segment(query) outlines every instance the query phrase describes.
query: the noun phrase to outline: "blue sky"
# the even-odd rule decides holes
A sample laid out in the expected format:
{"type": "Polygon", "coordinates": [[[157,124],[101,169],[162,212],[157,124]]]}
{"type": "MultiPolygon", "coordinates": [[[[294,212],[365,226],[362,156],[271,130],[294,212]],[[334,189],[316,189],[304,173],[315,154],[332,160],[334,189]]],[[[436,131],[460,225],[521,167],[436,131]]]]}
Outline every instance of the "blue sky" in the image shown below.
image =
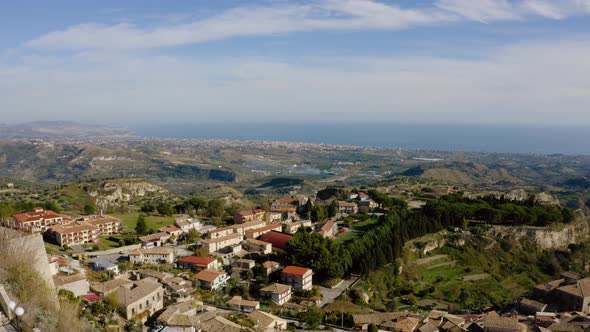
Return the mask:
{"type": "Polygon", "coordinates": [[[411,1],[327,0],[305,1],[4,1],[0,6],[0,123],[52,119],[110,123],[237,122],[274,122],[292,119],[322,121],[465,123],[544,126],[553,125],[590,125],[590,0],[431,0],[411,1]]]}

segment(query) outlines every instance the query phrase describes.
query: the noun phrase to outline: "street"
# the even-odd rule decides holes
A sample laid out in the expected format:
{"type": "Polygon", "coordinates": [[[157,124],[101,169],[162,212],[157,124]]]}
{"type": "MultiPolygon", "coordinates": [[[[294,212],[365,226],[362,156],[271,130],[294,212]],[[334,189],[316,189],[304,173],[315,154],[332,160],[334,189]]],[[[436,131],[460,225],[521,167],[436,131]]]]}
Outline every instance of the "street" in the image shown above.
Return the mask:
{"type": "Polygon", "coordinates": [[[319,286],[322,296],[322,300],[321,307],[324,307],[331,303],[335,301],[335,299],[345,292],[349,288],[361,277],[355,276],[350,276],[342,281],[337,286],[333,288],[329,288],[321,286],[319,286]]]}

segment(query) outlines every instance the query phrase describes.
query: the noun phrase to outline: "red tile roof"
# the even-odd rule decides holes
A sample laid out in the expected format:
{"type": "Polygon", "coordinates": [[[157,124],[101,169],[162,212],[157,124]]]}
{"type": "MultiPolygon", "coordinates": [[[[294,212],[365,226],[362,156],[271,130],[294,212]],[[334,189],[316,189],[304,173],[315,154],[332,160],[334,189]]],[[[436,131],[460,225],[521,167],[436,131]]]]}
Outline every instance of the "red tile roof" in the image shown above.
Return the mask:
{"type": "Polygon", "coordinates": [[[211,263],[215,261],[215,259],[214,258],[210,258],[199,256],[187,256],[179,259],[178,258],[178,262],[180,262],[194,264],[201,267],[206,267],[211,263]]]}
{"type": "Polygon", "coordinates": [[[207,270],[203,270],[193,276],[197,279],[209,282],[213,282],[216,278],[224,274],[225,273],[217,271],[211,270],[207,270]]]}
{"type": "Polygon", "coordinates": [[[288,242],[290,240],[293,238],[293,235],[275,231],[271,231],[259,237],[259,240],[270,243],[272,244],[273,248],[285,249],[288,242]]]}
{"type": "Polygon", "coordinates": [[[96,302],[101,300],[101,297],[97,295],[93,294],[85,294],[87,295],[82,295],[81,298],[89,302],[96,302]]]}
{"type": "Polygon", "coordinates": [[[15,214],[14,217],[18,222],[27,222],[40,220],[45,219],[51,219],[61,217],[67,220],[72,219],[64,215],[59,214],[51,210],[43,210],[39,211],[29,212],[15,214]]]}
{"type": "Polygon", "coordinates": [[[279,198],[281,199],[276,199],[272,202],[279,204],[299,204],[299,199],[295,198],[279,198]]]}
{"type": "Polygon", "coordinates": [[[308,271],[312,271],[310,269],[302,267],[294,266],[288,266],[283,269],[282,273],[287,274],[302,276],[306,274],[308,271]]]}
{"type": "Polygon", "coordinates": [[[266,261],[262,263],[262,265],[264,268],[275,267],[279,265],[279,263],[274,261],[266,261]]]}

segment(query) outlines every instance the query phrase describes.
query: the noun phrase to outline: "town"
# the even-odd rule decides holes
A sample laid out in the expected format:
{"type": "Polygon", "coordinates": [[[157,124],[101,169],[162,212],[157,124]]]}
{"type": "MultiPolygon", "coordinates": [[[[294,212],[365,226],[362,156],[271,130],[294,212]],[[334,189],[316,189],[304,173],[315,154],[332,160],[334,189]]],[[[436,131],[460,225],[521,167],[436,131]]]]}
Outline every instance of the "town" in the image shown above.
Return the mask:
{"type": "MultiPolygon", "coordinates": [[[[340,278],[326,280],[307,264],[293,265],[287,257],[293,239],[299,234],[316,234],[327,241],[338,241],[359,232],[351,226],[351,218],[370,215],[374,218],[384,215],[394,204],[407,204],[385,196],[376,190],[344,192],[340,189],[336,198],[321,199],[326,191],[334,192],[332,187],[314,196],[292,196],[273,199],[263,208],[240,210],[227,220],[227,225],[215,225],[208,217],[198,217],[196,211],[171,218],[172,222],[157,229],[146,229],[145,216],[139,215],[132,230],[125,228],[122,219],[89,209],[78,216],[63,214],[41,207],[15,214],[3,223],[4,231],[25,234],[33,241],[44,241],[47,248],[60,248],[49,252],[41,270],[60,295],[78,299],[83,303],[84,313],[99,327],[108,331],[146,329],[153,331],[268,331],[302,329],[316,329],[413,332],[454,331],[582,331],[590,325],[590,279],[574,272],[563,272],[560,279],[538,285],[530,295],[509,308],[470,313],[449,312],[449,308],[440,308],[384,312],[346,312],[335,309],[340,301],[352,295],[350,290],[362,277],[350,272],[340,278]],[[135,233],[135,240],[128,243],[122,239],[114,248],[101,249],[100,242],[130,232],[135,233]]],[[[15,317],[9,308],[3,312],[7,320],[15,317]]],[[[415,210],[424,204],[413,202],[415,210]]],[[[2,302],[2,309],[10,305],[2,302]]]]}

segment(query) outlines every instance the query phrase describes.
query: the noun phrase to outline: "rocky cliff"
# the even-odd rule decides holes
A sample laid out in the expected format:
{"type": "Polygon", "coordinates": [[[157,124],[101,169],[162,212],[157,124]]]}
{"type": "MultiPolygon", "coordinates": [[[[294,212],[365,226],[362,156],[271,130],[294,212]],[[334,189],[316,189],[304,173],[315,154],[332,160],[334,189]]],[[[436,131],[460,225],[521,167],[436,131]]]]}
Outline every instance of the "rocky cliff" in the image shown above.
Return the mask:
{"type": "Polygon", "coordinates": [[[518,241],[524,239],[533,240],[541,249],[562,248],[566,247],[570,244],[577,243],[589,237],[590,233],[589,219],[580,211],[578,211],[575,219],[572,223],[551,227],[542,228],[534,227],[525,227],[493,226],[488,233],[491,237],[499,239],[506,238],[512,239],[518,241]]]}
{"type": "Polygon", "coordinates": [[[488,195],[492,195],[498,198],[503,196],[507,199],[511,200],[522,201],[527,200],[530,194],[534,194],[537,202],[544,204],[552,204],[559,205],[559,200],[551,194],[544,192],[540,192],[536,193],[528,192],[523,189],[514,189],[507,192],[494,191],[490,191],[479,193],[475,193],[467,194],[466,196],[471,198],[475,198],[484,196],[488,195]]]}
{"type": "Polygon", "coordinates": [[[99,183],[96,189],[88,192],[88,194],[96,199],[96,204],[97,208],[106,210],[110,207],[117,207],[124,203],[132,202],[136,198],[144,197],[151,194],[166,195],[168,191],[159,186],[150,183],[142,179],[120,179],[116,180],[109,180],[99,183]]]}

